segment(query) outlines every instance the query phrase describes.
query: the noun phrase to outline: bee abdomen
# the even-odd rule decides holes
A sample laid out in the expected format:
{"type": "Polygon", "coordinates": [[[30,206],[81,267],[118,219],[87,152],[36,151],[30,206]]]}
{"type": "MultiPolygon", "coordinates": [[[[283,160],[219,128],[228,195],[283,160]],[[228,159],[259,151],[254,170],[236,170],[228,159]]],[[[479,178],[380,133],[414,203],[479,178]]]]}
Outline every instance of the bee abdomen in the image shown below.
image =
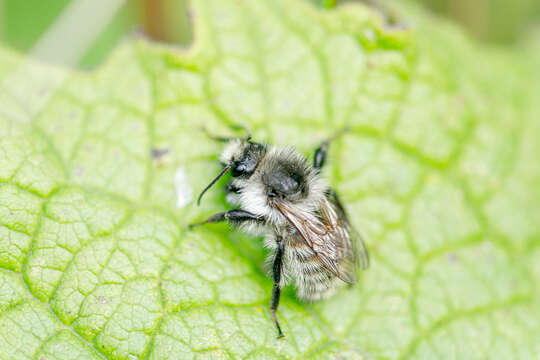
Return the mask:
{"type": "Polygon", "coordinates": [[[318,262],[314,261],[309,261],[311,262],[305,262],[300,265],[299,266],[301,272],[307,277],[321,278],[322,279],[327,278],[329,275],[328,271],[325,269],[323,265],[318,262]]]}
{"type": "Polygon", "coordinates": [[[292,247],[292,248],[294,255],[295,260],[301,263],[304,263],[312,261],[315,259],[315,255],[313,251],[306,245],[296,245],[292,247]]]}
{"type": "Polygon", "coordinates": [[[340,280],[328,270],[323,265],[312,250],[306,245],[297,243],[292,246],[293,256],[292,266],[294,269],[295,281],[297,289],[297,297],[310,301],[318,300],[330,296],[339,284],[340,280]]]}
{"type": "Polygon", "coordinates": [[[311,301],[319,300],[328,297],[333,294],[336,289],[340,284],[339,278],[327,273],[322,273],[317,276],[311,275],[296,278],[297,295],[299,298],[311,301]]]}

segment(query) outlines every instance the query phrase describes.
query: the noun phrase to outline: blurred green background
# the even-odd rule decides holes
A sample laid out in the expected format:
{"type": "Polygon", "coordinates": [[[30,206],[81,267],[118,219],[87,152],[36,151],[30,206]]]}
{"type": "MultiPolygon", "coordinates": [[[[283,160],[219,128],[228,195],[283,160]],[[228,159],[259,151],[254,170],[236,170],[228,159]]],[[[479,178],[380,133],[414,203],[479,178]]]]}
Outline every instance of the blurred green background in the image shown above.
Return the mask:
{"type": "MultiPolygon", "coordinates": [[[[114,9],[110,21],[96,30],[90,45],[83,49],[83,53],[73,65],[83,68],[91,68],[100,63],[117,42],[134,32],[141,32],[152,39],[184,45],[191,41],[190,16],[187,6],[188,0],[118,0],[120,5],[114,9]]],[[[433,12],[447,17],[460,24],[475,37],[486,42],[508,44],[516,42],[531,28],[540,23],[540,0],[413,0],[422,4],[433,12]]],[[[0,41],[5,44],[22,52],[30,52],[47,31],[61,16],[63,12],[76,2],[87,2],[93,0],[0,0],[0,41]]],[[[311,0],[315,5],[323,7],[332,7],[347,1],[360,1],[384,7],[383,0],[311,0]]],[[[92,23],[92,13],[80,21],[82,27],[92,23]]],[[[78,39],[74,38],[64,42],[62,46],[72,46],[78,39]]],[[[94,6],[105,6],[107,0],[94,0],[94,6]]]]}

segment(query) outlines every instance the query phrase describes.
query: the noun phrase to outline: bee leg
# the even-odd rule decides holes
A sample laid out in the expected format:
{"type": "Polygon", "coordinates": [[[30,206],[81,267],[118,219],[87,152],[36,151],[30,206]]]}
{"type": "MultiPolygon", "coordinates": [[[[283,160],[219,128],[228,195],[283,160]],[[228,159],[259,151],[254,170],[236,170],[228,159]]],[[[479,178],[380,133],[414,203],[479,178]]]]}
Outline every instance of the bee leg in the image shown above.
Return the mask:
{"type": "Polygon", "coordinates": [[[271,304],[270,308],[271,310],[272,317],[278,332],[278,338],[283,338],[284,336],[278,321],[276,313],[279,304],[280,296],[280,286],[281,274],[282,270],[283,258],[284,244],[281,237],[279,237],[278,242],[278,247],[273,263],[273,280],[274,284],[272,293],[271,304]]]}
{"type": "Polygon", "coordinates": [[[220,142],[227,142],[236,138],[233,137],[227,137],[215,135],[209,132],[207,128],[206,127],[202,127],[202,130],[209,139],[220,142]]]}
{"type": "Polygon", "coordinates": [[[237,225],[244,222],[249,221],[263,222],[264,218],[246,211],[238,209],[234,209],[226,212],[218,213],[201,222],[190,224],[189,227],[191,228],[209,223],[215,223],[225,221],[227,221],[234,225],[237,225]]]}
{"type": "Polygon", "coordinates": [[[327,139],[315,150],[314,159],[314,168],[319,169],[321,169],[325,162],[328,149],[330,141],[327,139]]]}
{"type": "Polygon", "coordinates": [[[322,168],[325,162],[328,149],[330,142],[341,135],[345,132],[351,129],[348,128],[350,127],[344,127],[322,143],[315,151],[314,158],[314,168],[318,169],[322,168]]]}
{"type": "Polygon", "coordinates": [[[345,213],[345,211],[344,207],[341,202],[339,197],[335,190],[331,189],[333,188],[328,188],[326,192],[328,195],[334,198],[335,203],[342,212],[345,213]]]}
{"type": "Polygon", "coordinates": [[[232,193],[237,194],[241,193],[240,192],[240,188],[239,188],[231,183],[232,182],[230,182],[225,185],[225,192],[228,194],[232,193]]]}
{"type": "Polygon", "coordinates": [[[241,206],[241,198],[240,200],[241,189],[238,187],[232,184],[232,182],[230,182],[225,185],[226,201],[230,204],[234,206],[241,206]]]}

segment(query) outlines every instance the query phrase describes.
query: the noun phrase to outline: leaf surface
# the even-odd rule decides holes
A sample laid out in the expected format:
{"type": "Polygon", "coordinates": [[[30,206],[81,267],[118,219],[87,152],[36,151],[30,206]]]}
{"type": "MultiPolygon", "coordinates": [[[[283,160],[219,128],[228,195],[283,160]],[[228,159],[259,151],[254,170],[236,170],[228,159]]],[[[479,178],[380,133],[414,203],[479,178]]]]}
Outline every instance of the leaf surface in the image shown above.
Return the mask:
{"type": "Polygon", "coordinates": [[[537,50],[485,49],[470,41],[454,27],[411,8],[405,11],[406,28],[388,25],[375,9],[350,5],[324,12],[299,1],[197,1],[193,3],[195,43],[188,51],[134,39],[121,46],[101,69],[87,75],[39,64],[2,49],[0,57],[0,359],[192,359],[215,358],[272,359],[445,358],[534,359],[540,351],[540,287],[540,168],[539,75],[537,50]],[[287,338],[278,341],[268,309],[272,283],[262,270],[265,254],[261,241],[217,225],[187,232],[186,225],[226,208],[223,192],[215,186],[198,209],[192,199],[219,170],[218,155],[221,149],[199,130],[202,125],[217,134],[230,134],[230,124],[248,124],[257,140],[294,145],[307,155],[325,138],[348,123],[353,130],[332,144],[325,176],[341,195],[356,227],[365,235],[372,259],[370,270],[363,272],[359,285],[321,303],[304,304],[295,299],[293,290],[285,292],[278,314],[287,338]]]}

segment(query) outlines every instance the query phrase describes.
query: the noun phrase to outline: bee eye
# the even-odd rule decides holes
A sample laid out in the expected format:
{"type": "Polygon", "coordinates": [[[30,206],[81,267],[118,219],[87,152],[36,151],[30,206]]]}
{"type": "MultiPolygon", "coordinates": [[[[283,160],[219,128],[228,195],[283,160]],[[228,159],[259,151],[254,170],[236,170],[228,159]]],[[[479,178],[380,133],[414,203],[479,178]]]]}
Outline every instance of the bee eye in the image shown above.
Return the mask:
{"type": "Polygon", "coordinates": [[[232,170],[232,176],[235,177],[239,176],[245,173],[246,172],[246,168],[244,164],[240,163],[240,164],[235,165],[232,170]]]}
{"type": "Polygon", "coordinates": [[[267,194],[268,197],[273,198],[277,197],[277,193],[273,188],[269,188],[271,189],[268,189],[267,194]]]}

